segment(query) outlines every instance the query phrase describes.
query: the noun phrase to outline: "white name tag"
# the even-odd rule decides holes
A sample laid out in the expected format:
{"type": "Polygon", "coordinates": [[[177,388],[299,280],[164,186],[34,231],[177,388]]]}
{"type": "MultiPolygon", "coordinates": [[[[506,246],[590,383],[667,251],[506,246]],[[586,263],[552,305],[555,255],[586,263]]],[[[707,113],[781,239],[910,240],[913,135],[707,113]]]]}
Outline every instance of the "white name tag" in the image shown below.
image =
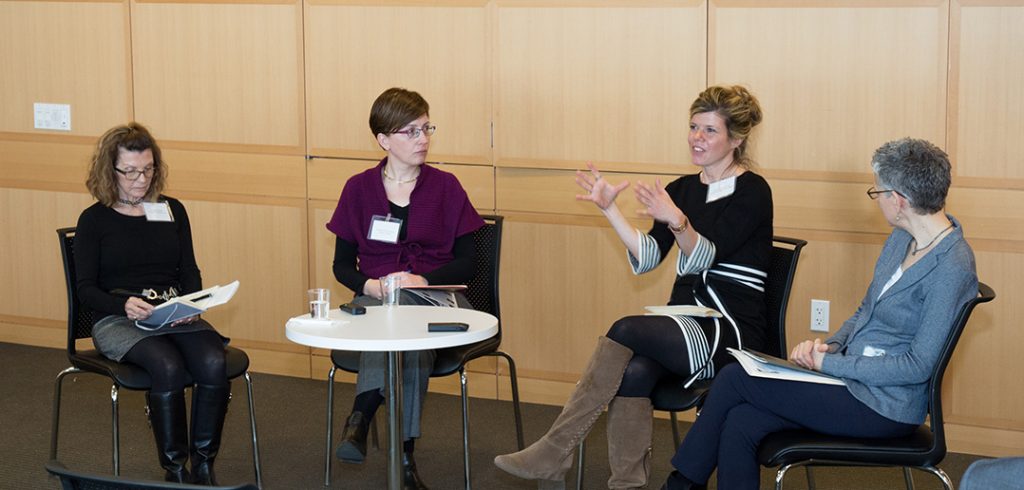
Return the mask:
{"type": "Polygon", "coordinates": [[[862,355],[866,357],[876,357],[885,355],[886,351],[883,349],[879,349],[869,346],[865,346],[862,355]]]}
{"type": "Polygon", "coordinates": [[[709,184],[706,200],[706,203],[713,202],[733,194],[735,190],[736,176],[734,176],[709,184]]]}
{"type": "Polygon", "coordinates": [[[174,220],[168,202],[145,202],[142,203],[147,221],[154,222],[173,222],[174,220]]]}
{"type": "Polygon", "coordinates": [[[378,241],[389,243],[398,243],[399,233],[401,228],[402,220],[388,216],[384,216],[374,215],[368,235],[368,239],[378,241]]]}

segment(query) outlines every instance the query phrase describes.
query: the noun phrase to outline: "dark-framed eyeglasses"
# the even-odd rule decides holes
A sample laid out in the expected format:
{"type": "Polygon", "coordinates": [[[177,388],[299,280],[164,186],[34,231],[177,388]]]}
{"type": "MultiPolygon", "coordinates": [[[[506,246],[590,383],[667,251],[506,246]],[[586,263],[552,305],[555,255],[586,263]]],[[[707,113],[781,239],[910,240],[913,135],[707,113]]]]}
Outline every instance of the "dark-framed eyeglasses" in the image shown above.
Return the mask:
{"type": "Polygon", "coordinates": [[[122,175],[129,180],[133,181],[138,180],[139,177],[144,174],[147,178],[151,178],[154,175],[155,169],[154,165],[141,170],[134,169],[128,170],[123,170],[115,167],[114,170],[122,175]]]}
{"type": "Polygon", "coordinates": [[[873,186],[866,191],[867,196],[872,200],[876,200],[880,194],[887,193],[895,193],[900,196],[906,198],[906,197],[898,191],[894,189],[877,189],[873,186]]]}
{"type": "Polygon", "coordinates": [[[418,139],[422,135],[432,136],[436,130],[436,125],[426,124],[421,127],[415,127],[397,131],[393,131],[392,134],[404,134],[408,139],[413,140],[418,139]]]}

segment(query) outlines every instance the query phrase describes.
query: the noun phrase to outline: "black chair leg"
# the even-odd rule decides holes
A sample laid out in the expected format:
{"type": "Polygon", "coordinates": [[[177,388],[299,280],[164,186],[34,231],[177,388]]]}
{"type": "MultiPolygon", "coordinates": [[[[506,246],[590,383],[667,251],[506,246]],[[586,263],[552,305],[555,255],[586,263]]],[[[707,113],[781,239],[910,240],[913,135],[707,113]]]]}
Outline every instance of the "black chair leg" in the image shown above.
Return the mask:
{"type": "Polygon", "coordinates": [[[584,475],[585,453],[586,438],[583,438],[580,442],[577,448],[577,473],[576,490],[582,490],[584,475]]]}
{"type": "Polygon", "coordinates": [[[518,450],[523,450],[525,446],[522,424],[522,419],[520,405],[516,366],[514,361],[509,354],[497,350],[493,355],[503,357],[507,362],[509,366],[510,379],[513,399],[513,406],[516,428],[518,450]]]}
{"type": "Polygon", "coordinates": [[[250,375],[247,371],[244,375],[247,388],[247,394],[251,431],[253,454],[253,461],[257,487],[262,489],[262,471],[260,454],[258,444],[257,429],[255,417],[253,387],[250,375]]]}
{"type": "Polygon", "coordinates": [[[119,393],[117,385],[115,383],[111,388],[112,427],[112,443],[113,465],[113,473],[115,476],[119,476],[119,430],[118,397],[119,393]]]}
{"type": "Polygon", "coordinates": [[[670,418],[671,422],[673,439],[675,447],[679,447],[681,443],[681,437],[680,432],[678,426],[678,420],[677,413],[674,411],[670,412],[670,418]]]}
{"type": "Polygon", "coordinates": [[[464,461],[464,484],[466,490],[471,490],[470,464],[469,443],[468,405],[468,397],[467,378],[464,364],[459,370],[461,392],[462,412],[463,444],[464,453],[463,457],[464,461]]]}
{"type": "Polygon", "coordinates": [[[333,417],[334,379],[336,367],[332,366],[328,374],[326,425],[325,469],[324,484],[325,488],[330,486],[331,472],[331,460],[333,432],[333,417]]]}

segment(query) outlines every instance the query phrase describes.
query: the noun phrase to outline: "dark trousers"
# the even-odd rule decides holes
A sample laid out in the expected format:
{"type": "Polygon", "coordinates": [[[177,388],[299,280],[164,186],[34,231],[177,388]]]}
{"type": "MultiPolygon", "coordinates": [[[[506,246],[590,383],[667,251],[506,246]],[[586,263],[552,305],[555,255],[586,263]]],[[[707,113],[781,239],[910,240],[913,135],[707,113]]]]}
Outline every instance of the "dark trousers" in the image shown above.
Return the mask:
{"type": "Polygon", "coordinates": [[[882,416],[852,396],[846,387],[751,377],[737,364],[730,364],[721,370],[716,378],[702,411],[672,459],[672,465],[692,482],[706,483],[712,472],[718,467],[718,488],[722,490],[758,489],[760,479],[760,468],[757,458],[757,450],[761,440],[768,434],[784,430],[804,428],[831,435],[865,437],[896,437],[910,433],[918,426],[896,422],[882,416]]]}

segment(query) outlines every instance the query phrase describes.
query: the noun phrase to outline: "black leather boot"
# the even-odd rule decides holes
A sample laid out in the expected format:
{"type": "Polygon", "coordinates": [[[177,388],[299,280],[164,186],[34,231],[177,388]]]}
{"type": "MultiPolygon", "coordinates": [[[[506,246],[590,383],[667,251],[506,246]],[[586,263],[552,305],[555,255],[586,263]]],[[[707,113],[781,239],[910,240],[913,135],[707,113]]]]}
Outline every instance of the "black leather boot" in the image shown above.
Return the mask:
{"type": "Polygon", "coordinates": [[[366,450],[366,440],[370,422],[361,411],[353,411],[347,420],[342,436],[342,441],[336,450],[336,456],[344,462],[351,463],[361,463],[365,460],[366,450]]]}
{"type": "Polygon", "coordinates": [[[674,469],[673,471],[669,476],[665,484],[661,488],[661,490],[706,490],[706,485],[697,484],[689,480],[683,475],[674,469]]]}
{"type": "Polygon", "coordinates": [[[160,465],[166,470],[165,481],[181,483],[189,483],[191,479],[185,467],[188,457],[188,438],[184,391],[172,391],[168,392],[147,392],[150,419],[156,443],[160,465]]]}
{"type": "Polygon", "coordinates": [[[214,461],[218,453],[221,442],[221,437],[230,395],[230,384],[221,386],[203,385],[196,385],[193,391],[192,401],[191,448],[191,459],[193,483],[213,486],[217,484],[213,469],[214,461]]]}
{"type": "Polygon", "coordinates": [[[417,473],[416,464],[412,453],[408,452],[403,452],[402,464],[403,466],[403,490],[430,490],[422,481],[417,473]]]}

